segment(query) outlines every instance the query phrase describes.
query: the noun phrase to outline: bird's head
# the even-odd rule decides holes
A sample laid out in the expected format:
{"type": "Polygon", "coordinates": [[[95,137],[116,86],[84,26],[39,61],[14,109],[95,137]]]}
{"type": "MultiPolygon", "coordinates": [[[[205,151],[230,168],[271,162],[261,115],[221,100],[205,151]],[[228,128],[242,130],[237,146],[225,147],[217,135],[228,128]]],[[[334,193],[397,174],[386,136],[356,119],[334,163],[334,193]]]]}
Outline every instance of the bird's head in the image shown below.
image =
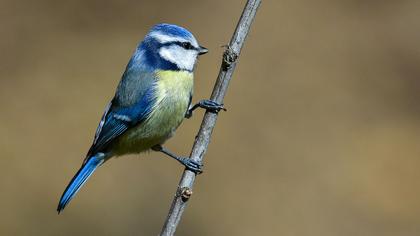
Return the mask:
{"type": "Polygon", "coordinates": [[[147,59],[149,65],[155,67],[156,69],[175,70],[180,70],[193,71],[196,62],[199,55],[207,53],[209,51],[204,47],[200,46],[194,36],[187,30],[179,26],[168,24],[158,24],[153,27],[146,36],[143,42],[139,46],[139,50],[142,50],[147,59]]]}

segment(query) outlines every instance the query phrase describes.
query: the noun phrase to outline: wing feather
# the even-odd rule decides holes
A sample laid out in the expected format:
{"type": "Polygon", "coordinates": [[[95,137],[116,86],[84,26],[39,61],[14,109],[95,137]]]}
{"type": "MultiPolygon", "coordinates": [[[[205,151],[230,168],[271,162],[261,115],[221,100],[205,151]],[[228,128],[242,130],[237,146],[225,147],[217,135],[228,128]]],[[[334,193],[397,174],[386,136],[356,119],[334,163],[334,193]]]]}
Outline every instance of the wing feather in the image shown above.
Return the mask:
{"type": "Polygon", "coordinates": [[[150,113],[156,101],[154,93],[155,87],[152,83],[150,86],[141,93],[142,97],[139,97],[138,101],[129,106],[120,106],[121,102],[114,98],[108,105],[97,128],[94,141],[86,157],[88,157],[96,153],[105,151],[112,142],[130,128],[137,125],[146,119],[150,113]]]}

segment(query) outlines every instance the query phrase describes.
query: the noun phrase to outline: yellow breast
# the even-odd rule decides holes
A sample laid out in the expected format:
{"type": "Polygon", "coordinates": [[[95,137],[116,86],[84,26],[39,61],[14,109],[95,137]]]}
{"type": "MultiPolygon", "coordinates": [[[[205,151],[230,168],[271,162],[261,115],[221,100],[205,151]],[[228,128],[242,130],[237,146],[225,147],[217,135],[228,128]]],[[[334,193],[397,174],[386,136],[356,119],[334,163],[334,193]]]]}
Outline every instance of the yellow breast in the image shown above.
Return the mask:
{"type": "Polygon", "coordinates": [[[190,97],[192,95],[193,83],[193,75],[191,72],[183,71],[158,71],[156,74],[158,80],[155,85],[156,87],[156,102],[149,117],[143,122],[136,127],[134,127],[126,132],[119,140],[117,155],[128,153],[137,153],[149,149],[151,146],[162,143],[171,136],[176,129],[181,123],[188,108],[190,97]]]}
{"type": "MultiPolygon", "coordinates": [[[[166,101],[179,103],[178,102],[182,102],[186,99],[187,103],[189,102],[189,98],[191,94],[193,86],[193,73],[186,71],[165,71],[161,70],[156,73],[158,80],[157,85],[157,100],[165,102],[166,101]]],[[[158,101],[157,105],[160,103],[158,101]]]]}
{"type": "Polygon", "coordinates": [[[178,127],[184,118],[189,104],[190,96],[192,95],[193,83],[193,75],[191,72],[183,71],[159,71],[157,74],[158,80],[156,89],[157,93],[156,96],[157,100],[154,108],[147,122],[155,129],[153,133],[158,136],[162,135],[163,136],[168,135],[178,127]]]}

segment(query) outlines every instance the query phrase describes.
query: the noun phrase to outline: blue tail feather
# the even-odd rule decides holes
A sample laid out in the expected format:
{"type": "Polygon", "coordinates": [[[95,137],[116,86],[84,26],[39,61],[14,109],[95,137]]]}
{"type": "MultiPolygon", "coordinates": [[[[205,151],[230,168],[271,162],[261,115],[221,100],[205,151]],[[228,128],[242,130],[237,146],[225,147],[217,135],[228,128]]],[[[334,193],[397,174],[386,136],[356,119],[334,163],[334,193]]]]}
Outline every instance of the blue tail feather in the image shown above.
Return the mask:
{"type": "Polygon", "coordinates": [[[96,155],[91,157],[82,165],[82,166],[70,182],[69,184],[62,195],[57,208],[58,213],[60,213],[66,206],[87,180],[91,175],[104,161],[104,160],[103,156],[96,155]]]}

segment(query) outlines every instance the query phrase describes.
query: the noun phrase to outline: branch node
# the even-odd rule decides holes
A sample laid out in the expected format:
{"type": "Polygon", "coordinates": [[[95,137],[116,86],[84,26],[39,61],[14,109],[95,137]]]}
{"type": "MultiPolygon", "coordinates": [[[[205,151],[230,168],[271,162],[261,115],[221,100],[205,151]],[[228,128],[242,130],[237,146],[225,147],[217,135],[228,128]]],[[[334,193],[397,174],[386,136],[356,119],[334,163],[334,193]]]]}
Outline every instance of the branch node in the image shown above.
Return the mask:
{"type": "Polygon", "coordinates": [[[191,189],[187,187],[181,187],[179,191],[179,195],[177,196],[180,196],[183,202],[185,202],[189,200],[193,193],[191,189]]]}
{"type": "Polygon", "coordinates": [[[225,70],[226,71],[237,59],[238,58],[238,54],[235,52],[233,50],[228,44],[226,47],[226,49],[223,55],[223,64],[222,62],[223,70],[225,70]]]}

